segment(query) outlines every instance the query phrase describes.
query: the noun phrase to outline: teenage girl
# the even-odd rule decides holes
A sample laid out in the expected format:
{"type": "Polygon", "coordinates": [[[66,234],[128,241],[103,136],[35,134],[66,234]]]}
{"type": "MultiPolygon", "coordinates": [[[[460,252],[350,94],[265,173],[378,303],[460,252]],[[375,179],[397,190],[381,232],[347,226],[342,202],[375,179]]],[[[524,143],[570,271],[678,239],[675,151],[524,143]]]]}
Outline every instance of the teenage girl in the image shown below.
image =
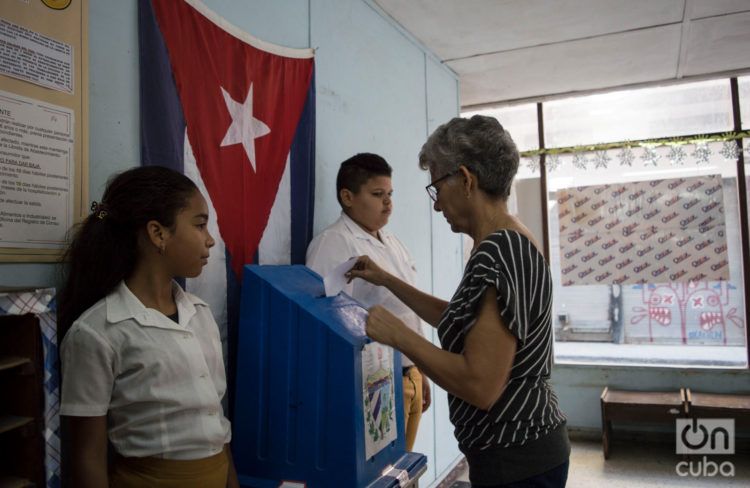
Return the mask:
{"type": "Polygon", "coordinates": [[[68,268],[59,303],[62,375],[61,412],[64,430],[64,479],[73,487],[190,487],[213,488],[239,486],[228,446],[231,437],[230,426],[220,403],[227,387],[218,328],[206,303],[183,290],[173,278],[199,276],[214,242],[207,229],[208,212],[206,201],[191,180],[177,172],[161,167],[139,167],[122,173],[110,181],[101,202],[92,204],[92,211],[75,234],[67,254],[68,268]]]}

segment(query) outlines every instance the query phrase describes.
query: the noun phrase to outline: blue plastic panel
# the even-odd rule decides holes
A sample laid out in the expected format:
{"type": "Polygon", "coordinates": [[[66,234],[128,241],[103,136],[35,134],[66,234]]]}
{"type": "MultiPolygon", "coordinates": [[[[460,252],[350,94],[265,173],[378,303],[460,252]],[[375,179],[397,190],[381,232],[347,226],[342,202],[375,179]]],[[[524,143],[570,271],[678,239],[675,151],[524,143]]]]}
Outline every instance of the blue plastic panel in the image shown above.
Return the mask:
{"type": "MultiPolygon", "coordinates": [[[[361,351],[369,341],[364,332],[366,312],[357,302],[347,296],[325,297],[321,278],[305,266],[245,266],[238,343],[236,388],[232,445],[235,464],[243,486],[278,486],[282,479],[304,482],[308,488],[343,487],[365,487],[386,478],[382,473],[399,462],[404,463],[403,395],[396,395],[397,438],[369,459],[365,459],[363,388],[361,351]]],[[[394,391],[401,392],[400,355],[394,354],[394,391]]],[[[420,469],[419,458],[410,460],[412,469],[420,469]]]]}

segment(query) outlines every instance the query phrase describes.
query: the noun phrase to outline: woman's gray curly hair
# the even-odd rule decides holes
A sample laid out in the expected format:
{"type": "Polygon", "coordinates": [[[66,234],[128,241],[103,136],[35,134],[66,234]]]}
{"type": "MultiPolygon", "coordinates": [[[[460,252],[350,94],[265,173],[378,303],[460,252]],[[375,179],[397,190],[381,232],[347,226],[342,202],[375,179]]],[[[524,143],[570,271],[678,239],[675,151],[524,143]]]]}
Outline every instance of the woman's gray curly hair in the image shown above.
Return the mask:
{"type": "Polygon", "coordinates": [[[519,155],[516,145],[509,134],[495,118],[479,115],[475,115],[469,119],[456,117],[436,129],[424,144],[419,155],[419,167],[424,170],[431,170],[437,177],[457,170],[462,164],[477,176],[479,188],[491,196],[507,199],[510,193],[511,185],[518,169],[519,155]]]}

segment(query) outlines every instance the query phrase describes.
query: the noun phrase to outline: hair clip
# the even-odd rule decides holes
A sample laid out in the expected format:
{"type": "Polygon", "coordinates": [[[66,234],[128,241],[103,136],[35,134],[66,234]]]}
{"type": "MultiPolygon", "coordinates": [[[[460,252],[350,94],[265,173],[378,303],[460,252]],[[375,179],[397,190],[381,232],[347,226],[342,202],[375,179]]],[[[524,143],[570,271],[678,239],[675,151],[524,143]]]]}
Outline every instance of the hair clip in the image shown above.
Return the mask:
{"type": "Polygon", "coordinates": [[[106,217],[108,213],[104,204],[101,204],[95,201],[93,201],[90,208],[93,215],[95,215],[98,219],[102,220],[106,217]]]}

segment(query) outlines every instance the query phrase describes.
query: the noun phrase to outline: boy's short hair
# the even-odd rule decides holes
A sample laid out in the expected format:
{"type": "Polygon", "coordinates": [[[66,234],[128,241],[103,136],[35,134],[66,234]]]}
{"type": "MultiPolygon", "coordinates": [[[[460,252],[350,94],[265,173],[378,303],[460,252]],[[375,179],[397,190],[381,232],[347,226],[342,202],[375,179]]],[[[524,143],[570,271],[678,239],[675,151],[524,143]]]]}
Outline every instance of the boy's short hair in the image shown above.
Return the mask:
{"type": "Polygon", "coordinates": [[[347,189],[355,194],[358,193],[362,185],[366,183],[370,178],[377,176],[384,176],[391,177],[392,173],[392,168],[383,157],[372,153],[359,153],[342,162],[337,175],[336,186],[336,196],[339,204],[343,207],[340,195],[341,189],[347,189]]]}

